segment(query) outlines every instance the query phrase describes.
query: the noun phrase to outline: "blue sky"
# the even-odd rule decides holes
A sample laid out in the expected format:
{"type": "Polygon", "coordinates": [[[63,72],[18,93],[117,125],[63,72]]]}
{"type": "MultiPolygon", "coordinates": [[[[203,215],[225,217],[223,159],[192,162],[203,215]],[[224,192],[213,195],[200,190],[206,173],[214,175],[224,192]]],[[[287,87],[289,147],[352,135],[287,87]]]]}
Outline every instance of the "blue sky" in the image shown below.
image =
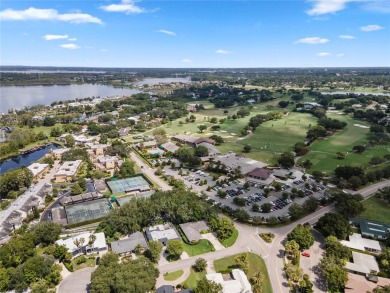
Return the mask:
{"type": "Polygon", "coordinates": [[[282,1],[278,0],[262,1],[135,1],[128,0],[102,1],[89,0],[70,1],[3,1],[0,10],[0,24],[1,40],[0,65],[56,66],[121,67],[301,67],[390,66],[390,0],[342,0],[282,1]]]}

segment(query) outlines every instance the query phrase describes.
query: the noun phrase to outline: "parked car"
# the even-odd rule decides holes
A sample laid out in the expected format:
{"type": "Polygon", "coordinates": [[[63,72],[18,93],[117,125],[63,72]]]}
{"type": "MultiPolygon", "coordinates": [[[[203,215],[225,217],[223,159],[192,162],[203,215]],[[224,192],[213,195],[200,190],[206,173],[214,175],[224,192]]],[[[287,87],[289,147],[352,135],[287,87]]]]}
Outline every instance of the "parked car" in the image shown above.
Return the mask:
{"type": "Polygon", "coordinates": [[[303,253],[302,251],[302,256],[309,257],[310,257],[310,252],[308,251],[304,251],[303,253]]]}

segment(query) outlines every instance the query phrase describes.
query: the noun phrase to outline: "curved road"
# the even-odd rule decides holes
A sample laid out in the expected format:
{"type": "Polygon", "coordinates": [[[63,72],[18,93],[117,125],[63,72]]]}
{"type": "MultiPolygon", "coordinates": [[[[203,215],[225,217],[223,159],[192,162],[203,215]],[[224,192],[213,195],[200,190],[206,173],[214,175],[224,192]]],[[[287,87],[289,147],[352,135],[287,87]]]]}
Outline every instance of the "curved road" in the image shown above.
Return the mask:
{"type": "Polygon", "coordinates": [[[92,272],[96,269],[94,267],[90,268],[91,267],[83,269],[82,269],[75,272],[71,274],[63,280],[62,281],[59,286],[57,290],[57,293],[80,293],[89,292],[89,288],[91,276],[92,272]]]}

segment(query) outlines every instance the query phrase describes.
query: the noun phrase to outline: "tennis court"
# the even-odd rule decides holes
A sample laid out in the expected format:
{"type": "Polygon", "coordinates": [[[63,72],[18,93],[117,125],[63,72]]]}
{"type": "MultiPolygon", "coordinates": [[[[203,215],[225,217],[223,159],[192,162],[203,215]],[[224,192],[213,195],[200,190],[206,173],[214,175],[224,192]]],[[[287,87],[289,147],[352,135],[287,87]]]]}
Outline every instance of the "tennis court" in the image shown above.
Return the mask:
{"type": "Polygon", "coordinates": [[[113,194],[124,192],[142,191],[146,191],[150,189],[150,185],[148,183],[142,176],[139,176],[135,177],[129,178],[113,181],[111,181],[107,182],[107,183],[113,194]]]}
{"type": "Polygon", "coordinates": [[[107,199],[102,198],[100,199],[94,200],[80,203],[67,206],[65,208],[67,216],[67,221],[69,225],[74,224],[80,223],[93,220],[102,218],[106,216],[110,211],[110,207],[107,199]]]}

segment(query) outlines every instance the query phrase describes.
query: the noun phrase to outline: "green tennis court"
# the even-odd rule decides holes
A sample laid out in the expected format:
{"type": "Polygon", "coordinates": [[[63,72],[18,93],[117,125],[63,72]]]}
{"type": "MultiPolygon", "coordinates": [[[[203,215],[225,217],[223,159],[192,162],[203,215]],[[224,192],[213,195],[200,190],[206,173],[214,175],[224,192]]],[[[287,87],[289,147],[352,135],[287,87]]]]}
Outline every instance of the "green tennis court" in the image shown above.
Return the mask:
{"type": "Polygon", "coordinates": [[[102,198],[102,199],[93,200],[71,205],[66,206],[65,208],[67,216],[68,225],[80,223],[93,220],[102,218],[106,216],[110,211],[110,207],[107,199],[102,198]]]}

